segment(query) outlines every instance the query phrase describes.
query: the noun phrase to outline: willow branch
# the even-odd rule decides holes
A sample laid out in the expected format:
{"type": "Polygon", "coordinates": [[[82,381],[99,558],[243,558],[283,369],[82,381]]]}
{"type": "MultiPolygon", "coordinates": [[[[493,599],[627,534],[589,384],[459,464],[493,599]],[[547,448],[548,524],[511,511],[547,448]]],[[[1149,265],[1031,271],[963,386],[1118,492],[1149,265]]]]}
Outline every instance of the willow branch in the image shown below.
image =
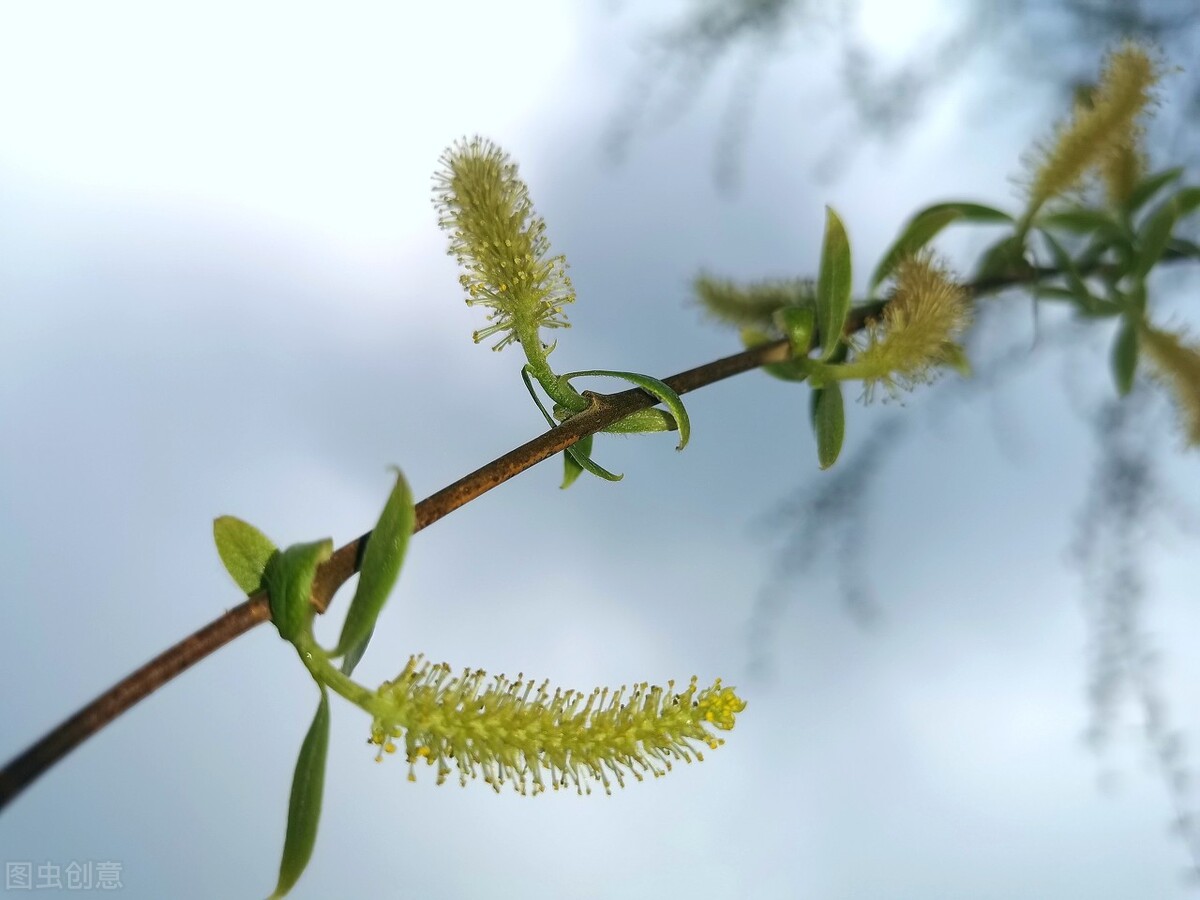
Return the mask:
{"type": "MultiPolygon", "coordinates": [[[[162,653],[90,702],[8,763],[0,773],[0,810],[5,807],[56,762],[142,699],[224,645],[259,624],[270,620],[267,594],[261,591],[162,653]]],[[[419,531],[508,480],[634,412],[657,405],[658,399],[638,387],[615,394],[588,394],[593,405],[569,420],[503,455],[416,504],[414,532],[419,531]]],[[[662,379],[680,395],[771,363],[785,362],[791,355],[787,340],[776,340],[662,379]]],[[[337,550],[318,570],[311,599],[318,612],[324,613],[336,592],[359,568],[370,531],[337,550]]],[[[972,298],[1060,275],[1056,269],[1030,267],[1021,272],[980,281],[966,287],[972,298]]],[[[882,312],[884,300],[853,307],[844,334],[857,332],[882,312]]],[[[1173,261],[1181,256],[1168,251],[1163,261],[1173,261]]]]}

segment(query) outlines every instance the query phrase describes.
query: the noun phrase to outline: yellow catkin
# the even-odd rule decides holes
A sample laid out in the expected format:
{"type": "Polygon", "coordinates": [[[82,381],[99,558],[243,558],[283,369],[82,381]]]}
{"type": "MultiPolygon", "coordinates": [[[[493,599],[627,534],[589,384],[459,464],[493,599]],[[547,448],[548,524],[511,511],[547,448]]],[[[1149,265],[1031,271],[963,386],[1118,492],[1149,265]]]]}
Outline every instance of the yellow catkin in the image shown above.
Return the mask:
{"type": "Polygon", "coordinates": [[[386,752],[394,752],[393,740],[403,738],[411,781],[418,761],[437,768],[438,785],[456,771],[461,785],[480,776],[498,792],[506,782],[523,794],[574,786],[578,793],[591,793],[591,782],[599,782],[607,793],[631,775],[640,782],[647,773],[656,777],[671,769],[673,761],[703,760],[702,747],[714,749],[724,743],[711,730],[730,730],[746,703],[719,680],[701,690],[694,676],[686,688],[677,694],[672,681],[664,688],[643,683],[615,690],[597,689],[588,694],[536,684],[520,675],[513,682],[500,675],[490,680],[482,670],[465,670],[455,677],[447,664],[432,665],[414,656],[397,678],[382,685],[377,694],[378,707],[370,740],[386,752]]]}
{"type": "Polygon", "coordinates": [[[441,158],[442,168],[434,177],[434,201],[439,213],[439,225],[451,234],[449,252],[465,270],[459,280],[467,294],[467,304],[490,307],[488,318],[492,324],[474,333],[476,343],[496,334],[502,336],[493,349],[500,349],[525,335],[533,340],[539,328],[569,327],[562,306],[574,302],[573,286],[567,274],[565,256],[550,256],[544,221],[534,213],[526,185],[518,178],[516,165],[495,144],[478,137],[456,143],[441,158]]]}
{"type": "Polygon", "coordinates": [[[882,317],[867,324],[864,337],[857,338],[853,360],[841,368],[846,376],[863,380],[868,400],[877,384],[882,384],[894,394],[899,386],[908,389],[933,378],[937,367],[950,361],[952,349],[957,349],[954,341],[968,325],[970,316],[965,290],[930,253],[925,252],[901,261],[895,269],[892,289],[882,317]]]}
{"type": "Polygon", "coordinates": [[[1125,147],[1135,147],[1141,130],[1139,118],[1152,100],[1152,89],[1160,77],[1160,68],[1144,47],[1132,42],[1125,42],[1108,55],[1100,82],[1091,96],[1091,106],[1077,104],[1073,117],[1058,128],[1055,137],[1043,150],[1029,187],[1029,217],[1048,200],[1076,188],[1089,171],[1101,166],[1125,147]]]}
{"type": "Polygon", "coordinates": [[[1200,346],[1187,343],[1183,334],[1160,330],[1145,324],[1140,331],[1139,338],[1140,344],[1156,373],[1171,389],[1184,422],[1187,444],[1194,447],[1200,447],[1200,346]]]}

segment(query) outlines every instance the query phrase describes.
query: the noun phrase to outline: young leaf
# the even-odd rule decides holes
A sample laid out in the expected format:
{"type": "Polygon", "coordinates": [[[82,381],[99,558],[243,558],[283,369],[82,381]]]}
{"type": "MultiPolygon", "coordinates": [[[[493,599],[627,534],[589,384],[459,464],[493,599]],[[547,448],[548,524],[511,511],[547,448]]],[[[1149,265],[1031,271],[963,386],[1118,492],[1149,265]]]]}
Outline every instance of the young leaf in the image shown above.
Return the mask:
{"type": "Polygon", "coordinates": [[[320,703],[310,727],[302,743],[296,765],[291,789],[285,839],[278,881],[271,900],[284,897],[297,882],[311,857],[315,843],[321,810],[330,725],[329,707],[326,691],[322,685],[320,703]]]}
{"type": "Polygon", "coordinates": [[[822,350],[821,360],[826,361],[833,355],[840,343],[846,319],[850,308],[852,282],[851,249],[843,224],[833,209],[826,206],[826,222],[816,294],[816,312],[822,350]]]}
{"type": "Polygon", "coordinates": [[[836,381],[821,389],[814,389],[812,393],[812,421],[817,443],[819,465],[822,470],[830,468],[836,461],[842,448],[845,427],[844,406],[841,383],[836,381]]]}
{"type": "Polygon", "coordinates": [[[669,413],[656,407],[634,411],[616,422],[602,429],[603,433],[626,434],[655,433],[659,432],[674,431],[678,429],[678,424],[675,418],[669,413]]]}
{"type": "Polygon", "coordinates": [[[1128,215],[1132,216],[1164,186],[1179,178],[1185,170],[1182,166],[1160,172],[1146,177],[1134,188],[1125,204],[1125,211],[1128,215]]]}
{"type": "MultiPolygon", "coordinates": [[[[575,456],[569,453],[564,453],[564,479],[559,489],[569,488],[583,471],[583,467],[577,462],[575,456]]],[[[590,456],[594,436],[589,434],[580,440],[574,447],[585,456],[590,456]]]]}
{"type": "Polygon", "coordinates": [[[1115,383],[1120,396],[1126,396],[1132,390],[1138,359],[1139,319],[1131,315],[1126,315],[1119,328],[1112,347],[1111,363],[1115,383]]]}
{"type": "Polygon", "coordinates": [[[908,221],[897,238],[885,253],[872,276],[868,292],[873,294],[875,290],[892,272],[901,259],[914,254],[923,247],[948,225],[956,221],[962,221],[988,224],[1013,222],[1012,217],[1000,210],[980,204],[961,202],[950,202],[931,206],[919,212],[908,221]]]}
{"type": "Polygon", "coordinates": [[[255,527],[235,517],[226,515],[216,518],[213,523],[214,538],[220,559],[241,590],[247,594],[254,594],[263,588],[263,574],[269,559],[276,550],[275,545],[255,527]]]}
{"type": "Polygon", "coordinates": [[[280,634],[285,640],[292,641],[301,633],[308,621],[312,586],[317,567],[332,555],[333,544],[329,538],[321,541],[293,545],[271,556],[263,575],[263,581],[269,592],[269,601],[272,618],[280,634]]]}
{"type": "Polygon", "coordinates": [[[618,378],[632,383],[665,404],[677,423],[679,432],[679,443],[675,449],[683,450],[690,437],[690,420],[681,400],[676,392],[662,381],[653,377],[622,371],[598,370],[585,370],[563,374],[562,379],[567,380],[577,377],[594,376],[618,378]]]}
{"type": "Polygon", "coordinates": [[[1159,205],[1146,219],[1138,233],[1139,253],[1133,272],[1136,277],[1144,277],[1161,257],[1171,237],[1171,232],[1178,219],[1191,213],[1200,205],[1200,187],[1191,186],[1180,189],[1176,194],[1159,205]]]}
{"type": "Polygon", "coordinates": [[[1042,229],[1053,228],[1077,234],[1090,234],[1094,233],[1116,235],[1122,234],[1122,226],[1106,211],[1089,207],[1074,206],[1043,214],[1037,217],[1034,225],[1042,229]]]}
{"type": "Polygon", "coordinates": [[[357,647],[359,656],[374,628],[376,620],[396,582],[403,562],[408,542],[413,530],[415,515],[412,493],[402,473],[396,468],[397,480],[363,553],[357,589],[346,616],[338,643],[332,656],[339,656],[357,647]]]}

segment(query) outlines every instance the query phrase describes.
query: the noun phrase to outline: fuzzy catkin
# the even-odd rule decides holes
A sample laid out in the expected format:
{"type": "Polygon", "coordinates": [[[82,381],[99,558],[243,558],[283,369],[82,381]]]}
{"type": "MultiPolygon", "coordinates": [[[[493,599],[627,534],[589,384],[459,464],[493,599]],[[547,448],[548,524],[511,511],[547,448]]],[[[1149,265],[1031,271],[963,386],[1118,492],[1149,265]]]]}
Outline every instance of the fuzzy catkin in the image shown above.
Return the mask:
{"type": "Polygon", "coordinates": [[[489,681],[484,670],[466,670],[454,677],[447,663],[433,665],[414,656],[397,678],[379,687],[379,705],[370,740],[381,747],[380,756],[397,751],[395,740],[402,737],[411,780],[415,780],[415,764],[421,760],[436,766],[438,785],[457,769],[460,785],[480,776],[498,792],[506,782],[523,794],[574,785],[578,793],[591,793],[591,781],[598,781],[609,794],[614,781],[623,788],[627,774],[640,782],[647,773],[657,777],[671,769],[674,760],[704,759],[698,745],[714,749],[724,743],[708,729],[730,730],[746,703],[718,679],[709,687],[700,689],[694,676],[685,690],[675,694],[673,681],[663,688],[644,683],[614,691],[598,689],[585,696],[582,692],[550,688],[547,680],[538,685],[519,674],[515,682],[499,675],[489,681]]]}

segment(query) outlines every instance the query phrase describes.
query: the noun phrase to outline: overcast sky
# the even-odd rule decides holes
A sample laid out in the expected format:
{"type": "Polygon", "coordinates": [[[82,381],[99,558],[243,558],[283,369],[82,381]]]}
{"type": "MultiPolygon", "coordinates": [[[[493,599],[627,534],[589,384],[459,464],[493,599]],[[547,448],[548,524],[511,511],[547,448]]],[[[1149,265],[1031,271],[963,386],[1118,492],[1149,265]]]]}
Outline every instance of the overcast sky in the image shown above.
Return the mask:
{"type": "MultiPolygon", "coordinates": [[[[422,498],[543,430],[519,378],[520,354],[471,344],[484,313],[466,307],[428,196],[439,153],[460,135],[485,134],[513,154],[579,293],[552,361],[560,369],[625,368],[662,377],[740,349],[688,305],[688,282],[700,268],[742,278],[814,273],[826,203],[838,209],[854,242],[858,288],[905,216],[926,203],[962,197],[1014,208],[1020,157],[1056,115],[1049,87],[1012,82],[1021,102],[981,110],[983,66],[931,98],[916,126],[884,142],[859,142],[823,31],[798,39],[762,74],[733,192],[714,184],[714,164],[735,67],[721,68],[681,115],[664,124],[654,103],[617,166],[603,148],[642,71],[645,35],[673,17],[606,3],[205,4],[194,11],[152,3],[6,5],[0,16],[0,558],[4,578],[0,758],[9,758],[128,672],[240,601],[211,544],[212,518],[234,513],[284,545],[331,536],[339,546],[373,525],[399,465],[422,498]]],[[[439,898],[1184,898],[1185,845],[1167,833],[1173,806],[1143,739],[1137,705],[1122,705],[1103,756],[1086,746],[1089,625],[1083,581],[1067,559],[1098,451],[1086,414],[1111,397],[1107,324],[1052,341],[1062,317],[1044,312],[1036,351],[1027,299],[997,300],[980,352],[1018,355],[1000,382],[971,391],[949,380],[905,404],[852,405],[840,468],[820,474],[807,421],[808,390],[751,373],[687,397],[695,434],[682,454],[671,436],[597,437],[595,458],[625,481],[582,480],[563,493],[558,459],[526,473],[419,534],[357,678],[371,686],[397,674],[411,653],[576,688],[721,676],[749,701],[734,731],[704,762],[606,796],[493,794],[484,784],[408,783],[403,761],[372,762],[366,714],[335,697],[324,812],[315,857],[293,896],[439,898]],[[869,614],[846,604],[838,542],[820,544],[810,570],[782,582],[780,548],[810,493],[837,475],[864,490],[849,580],[870,589],[869,614]]],[[[318,695],[294,652],[266,625],[219,651],[85,743],[0,815],[0,859],[37,865],[116,861],[129,898],[263,897],[274,887],[293,763],[318,695]]],[[[1200,728],[1196,539],[1162,523],[1147,546],[1142,624],[1161,657],[1156,676],[1174,726],[1193,739],[1200,728]]],[[[1169,409],[1151,389],[1144,400],[1164,491],[1197,509],[1196,455],[1184,456],[1169,409]]],[[[909,4],[903,22],[882,2],[865,4],[872,39],[905,48],[939,15],[937,2],[909,4]]],[[[973,237],[944,245],[964,261],[973,237]]]]}

